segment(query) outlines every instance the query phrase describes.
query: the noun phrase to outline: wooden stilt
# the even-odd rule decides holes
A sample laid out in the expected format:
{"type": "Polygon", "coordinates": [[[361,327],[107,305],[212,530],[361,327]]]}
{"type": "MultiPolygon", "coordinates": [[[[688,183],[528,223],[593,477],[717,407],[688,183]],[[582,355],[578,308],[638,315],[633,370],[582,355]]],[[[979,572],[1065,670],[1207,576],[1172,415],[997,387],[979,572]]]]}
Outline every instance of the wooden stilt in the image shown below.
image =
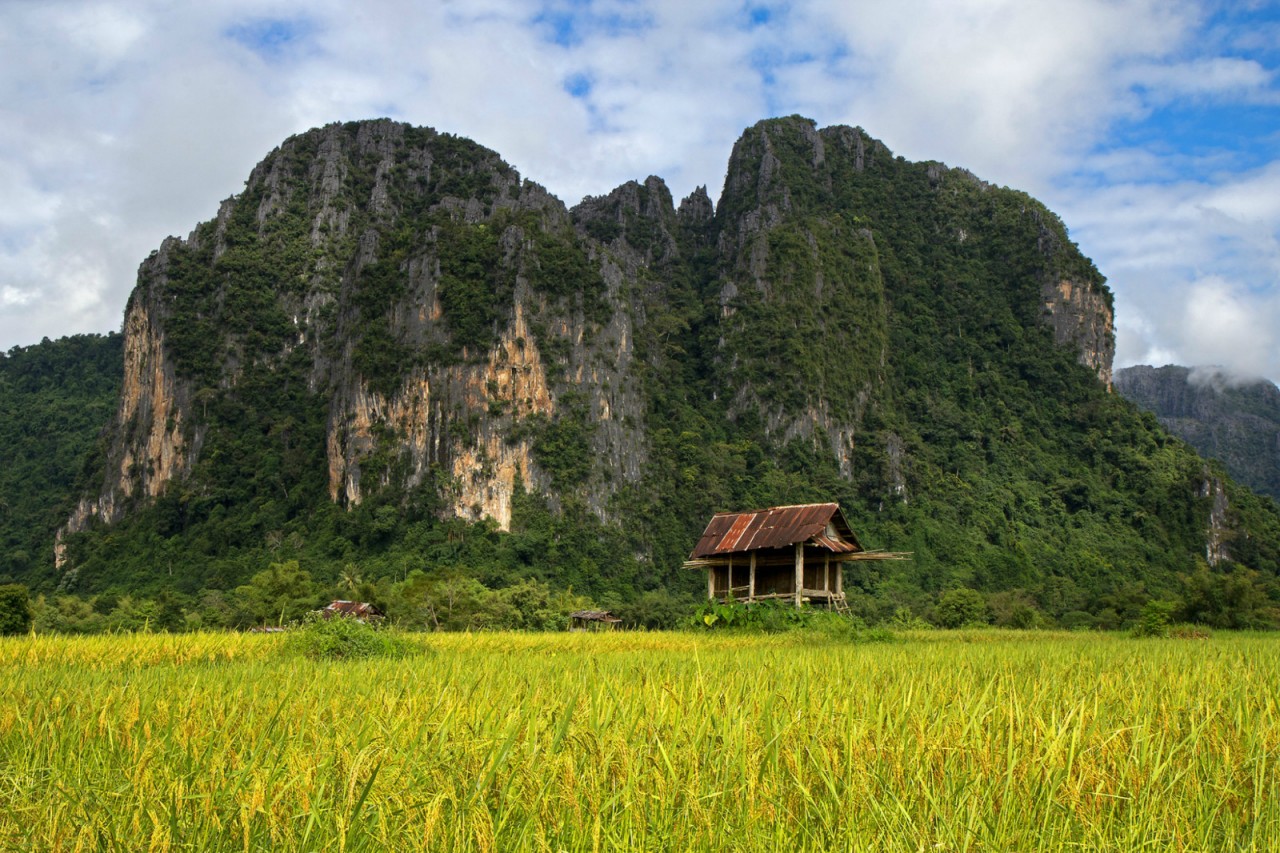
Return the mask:
{"type": "Polygon", "coordinates": [[[794,595],[795,605],[798,609],[802,604],[803,576],[803,551],[804,547],[803,543],[796,543],[795,570],[795,588],[794,595]]]}
{"type": "Polygon", "coordinates": [[[755,597],[756,567],[756,551],[751,551],[750,555],[749,584],[748,601],[753,601],[755,597]]]}

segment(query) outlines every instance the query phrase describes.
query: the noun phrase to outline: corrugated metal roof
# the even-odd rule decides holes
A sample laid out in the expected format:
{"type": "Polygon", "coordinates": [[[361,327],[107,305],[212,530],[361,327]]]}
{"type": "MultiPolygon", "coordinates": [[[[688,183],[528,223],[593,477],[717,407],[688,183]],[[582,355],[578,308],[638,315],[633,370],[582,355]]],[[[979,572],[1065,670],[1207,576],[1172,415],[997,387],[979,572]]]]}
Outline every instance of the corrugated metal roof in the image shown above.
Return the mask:
{"type": "Polygon", "coordinates": [[[692,553],[693,559],[762,549],[786,547],[801,542],[809,542],[837,553],[855,553],[863,550],[835,502],[778,507],[753,511],[719,513],[713,516],[692,553]]]}
{"type": "Polygon", "coordinates": [[[327,615],[355,616],[361,618],[382,616],[381,611],[375,606],[369,603],[344,600],[334,600],[321,611],[327,615]]]}

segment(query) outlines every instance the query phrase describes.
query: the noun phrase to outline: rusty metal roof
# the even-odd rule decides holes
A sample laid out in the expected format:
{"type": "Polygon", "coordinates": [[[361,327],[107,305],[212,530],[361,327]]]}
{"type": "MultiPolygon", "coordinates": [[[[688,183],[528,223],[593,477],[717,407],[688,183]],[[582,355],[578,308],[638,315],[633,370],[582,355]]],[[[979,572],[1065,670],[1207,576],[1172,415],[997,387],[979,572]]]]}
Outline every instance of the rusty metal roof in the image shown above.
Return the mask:
{"type": "Polygon", "coordinates": [[[743,512],[723,512],[713,516],[691,555],[693,559],[771,548],[787,547],[800,542],[810,543],[837,553],[855,553],[863,550],[836,503],[822,503],[779,507],[743,512]]]}
{"type": "Polygon", "coordinates": [[[323,612],[328,615],[354,616],[359,618],[370,617],[378,617],[383,615],[377,607],[369,603],[344,600],[334,600],[324,608],[323,612]]]}

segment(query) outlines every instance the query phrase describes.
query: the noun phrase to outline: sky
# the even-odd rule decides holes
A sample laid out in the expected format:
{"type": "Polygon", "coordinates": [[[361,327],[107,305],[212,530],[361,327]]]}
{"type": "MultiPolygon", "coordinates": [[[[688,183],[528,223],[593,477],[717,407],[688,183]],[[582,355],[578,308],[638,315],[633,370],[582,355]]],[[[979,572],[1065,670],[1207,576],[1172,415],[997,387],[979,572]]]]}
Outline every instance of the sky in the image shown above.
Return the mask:
{"type": "Polygon", "coordinates": [[[822,125],[858,125],[903,157],[965,167],[990,183],[1027,191],[1061,216],[1074,239],[1108,279],[1116,305],[1117,364],[1217,365],[1242,376],[1280,375],[1280,0],[792,0],[434,0],[308,0],[226,0],[198,3],[145,0],[0,0],[0,351],[70,334],[119,329],[138,265],[168,235],[184,236],[242,188],[253,166],[289,135],[332,122],[384,116],[475,139],[569,204],[652,174],[665,179],[677,200],[703,184],[718,199],[730,150],[743,129],[766,117],[799,113],[822,125]]]}

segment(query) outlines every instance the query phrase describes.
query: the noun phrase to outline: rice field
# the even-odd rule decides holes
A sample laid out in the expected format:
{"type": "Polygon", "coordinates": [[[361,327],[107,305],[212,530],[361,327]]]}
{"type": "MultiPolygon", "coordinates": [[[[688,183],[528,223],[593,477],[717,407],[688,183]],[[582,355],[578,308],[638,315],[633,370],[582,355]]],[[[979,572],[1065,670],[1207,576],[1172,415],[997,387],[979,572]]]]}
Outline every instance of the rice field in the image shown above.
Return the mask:
{"type": "Polygon", "coordinates": [[[1221,635],[1209,640],[1140,640],[1108,635],[995,632],[921,632],[898,644],[855,644],[824,636],[731,637],[685,634],[490,634],[422,636],[423,654],[399,660],[313,662],[284,653],[280,636],[231,634],[12,638],[0,641],[0,850],[906,850],[1280,850],[1280,639],[1258,635],[1221,635]]]}

